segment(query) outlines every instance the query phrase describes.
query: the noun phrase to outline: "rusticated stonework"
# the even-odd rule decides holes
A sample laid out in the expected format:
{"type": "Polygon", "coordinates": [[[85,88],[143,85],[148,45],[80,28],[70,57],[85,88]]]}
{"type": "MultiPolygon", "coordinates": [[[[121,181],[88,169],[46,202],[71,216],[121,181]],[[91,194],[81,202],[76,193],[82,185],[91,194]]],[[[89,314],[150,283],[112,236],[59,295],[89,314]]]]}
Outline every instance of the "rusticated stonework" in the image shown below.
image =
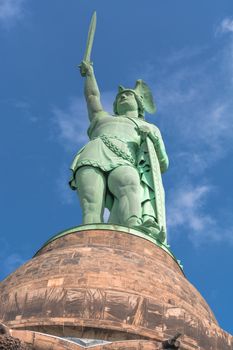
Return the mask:
{"type": "MultiPolygon", "coordinates": [[[[163,341],[173,336],[178,332],[182,333],[180,349],[229,350],[233,348],[233,338],[219,327],[213,313],[199,293],[186,279],[176,261],[167,253],[148,240],[129,234],[117,231],[103,230],[87,230],[66,235],[47,244],[35,257],[12,274],[0,284],[1,307],[0,312],[0,321],[6,324],[16,332],[23,329],[45,333],[61,337],[76,337],[109,340],[111,344],[103,345],[94,349],[159,349],[163,341]]],[[[78,349],[77,345],[71,349],[78,349]]],[[[60,345],[56,349],[63,349],[60,345]]]]}

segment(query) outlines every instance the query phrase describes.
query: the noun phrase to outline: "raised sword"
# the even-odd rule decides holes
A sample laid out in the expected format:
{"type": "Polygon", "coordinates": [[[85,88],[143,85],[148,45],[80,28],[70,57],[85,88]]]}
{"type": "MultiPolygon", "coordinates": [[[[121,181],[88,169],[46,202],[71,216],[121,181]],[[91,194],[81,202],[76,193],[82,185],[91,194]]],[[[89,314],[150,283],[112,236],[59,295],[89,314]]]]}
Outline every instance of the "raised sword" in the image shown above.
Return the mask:
{"type": "MultiPolygon", "coordinates": [[[[91,54],[94,38],[96,27],[97,16],[96,15],[96,11],[95,11],[92,16],[91,21],[89,27],[88,35],[87,40],[86,48],[84,56],[82,62],[83,62],[91,63],[91,54]]],[[[82,63],[81,63],[80,67],[80,71],[82,76],[85,76],[86,72],[85,67],[82,66],[82,63]]]]}

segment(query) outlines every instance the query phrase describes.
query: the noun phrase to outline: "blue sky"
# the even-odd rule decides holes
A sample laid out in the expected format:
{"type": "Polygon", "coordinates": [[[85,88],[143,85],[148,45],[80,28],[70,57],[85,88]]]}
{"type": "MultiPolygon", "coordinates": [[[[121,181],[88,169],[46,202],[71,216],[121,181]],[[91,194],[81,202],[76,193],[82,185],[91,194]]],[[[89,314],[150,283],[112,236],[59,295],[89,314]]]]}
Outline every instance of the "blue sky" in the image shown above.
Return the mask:
{"type": "Polygon", "coordinates": [[[205,298],[214,312],[222,328],[233,334],[232,314],[233,266],[233,191],[232,186],[233,158],[233,0],[214,1],[210,0],[147,0],[143,2],[136,0],[100,0],[96,1],[58,0],[0,0],[0,70],[1,82],[0,105],[1,121],[0,138],[1,142],[0,203],[1,214],[0,255],[0,280],[32,256],[47,239],[58,232],[81,223],[81,214],[76,194],[68,189],[69,167],[75,152],[87,141],[86,130],[88,123],[82,90],[83,82],[77,69],[83,55],[89,22],[93,11],[97,11],[98,21],[93,53],[93,61],[105,108],[111,112],[113,99],[119,84],[132,88],[136,79],[142,78],[152,87],[157,106],[157,115],[146,117],[161,129],[170,160],[170,168],[164,177],[167,200],[167,216],[169,232],[169,242],[175,255],[182,261],[187,276],[205,298]]]}

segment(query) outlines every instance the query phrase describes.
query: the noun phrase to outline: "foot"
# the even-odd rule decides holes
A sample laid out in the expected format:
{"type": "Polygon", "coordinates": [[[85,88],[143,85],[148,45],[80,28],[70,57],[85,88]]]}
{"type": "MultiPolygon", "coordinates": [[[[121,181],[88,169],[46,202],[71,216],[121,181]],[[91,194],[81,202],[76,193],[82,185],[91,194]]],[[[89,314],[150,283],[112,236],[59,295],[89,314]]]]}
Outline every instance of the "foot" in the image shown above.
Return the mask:
{"type": "Polygon", "coordinates": [[[141,219],[136,216],[131,216],[133,217],[128,218],[126,222],[126,226],[131,227],[133,227],[141,225],[142,223],[141,219]]]}
{"type": "Polygon", "coordinates": [[[153,238],[157,240],[162,243],[164,243],[166,238],[166,235],[163,227],[159,227],[161,226],[154,220],[152,219],[148,219],[140,225],[134,228],[138,228],[139,229],[153,238]]]}

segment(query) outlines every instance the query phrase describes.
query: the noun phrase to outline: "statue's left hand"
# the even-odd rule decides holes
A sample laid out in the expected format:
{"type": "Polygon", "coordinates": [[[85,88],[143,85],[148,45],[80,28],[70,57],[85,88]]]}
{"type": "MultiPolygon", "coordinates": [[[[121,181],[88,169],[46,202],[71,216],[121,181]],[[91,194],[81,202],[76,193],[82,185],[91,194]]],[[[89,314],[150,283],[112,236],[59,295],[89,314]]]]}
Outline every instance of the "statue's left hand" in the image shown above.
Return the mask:
{"type": "Polygon", "coordinates": [[[160,145],[160,140],[158,136],[154,133],[150,132],[148,135],[153,142],[155,147],[158,148],[160,145]]]}
{"type": "Polygon", "coordinates": [[[152,140],[155,146],[159,146],[159,138],[156,134],[152,132],[150,128],[146,125],[144,125],[140,127],[140,133],[143,141],[148,137],[152,140]]]}
{"type": "Polygon", "coordinates": [[[145,125],[142,125],[140,128],[140,134],[143,141],[145,140],[148,135],[149,137],[150,132],[151,132],[149,127],[145,125]]]}

